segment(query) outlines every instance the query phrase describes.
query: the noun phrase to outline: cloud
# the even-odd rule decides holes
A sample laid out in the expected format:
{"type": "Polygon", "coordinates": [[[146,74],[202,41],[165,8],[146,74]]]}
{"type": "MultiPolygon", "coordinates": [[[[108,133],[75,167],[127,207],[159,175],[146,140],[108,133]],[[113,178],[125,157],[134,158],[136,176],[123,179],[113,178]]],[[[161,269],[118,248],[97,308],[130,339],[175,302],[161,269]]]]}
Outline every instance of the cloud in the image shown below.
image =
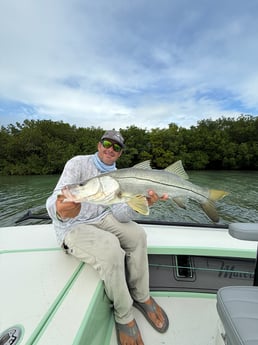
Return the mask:
{"type": "Polygon", "coordinates": [[[19,2],[12,0],[3,0],[0,5],[0,42],[1,46],[0,67],[0,124],[5,125],[22,121],[27,118],[61,120],[80,126],[93,126],[107,128],[123,128],[133,125],[144,128],[164,127],[173,122],[181,126],[188,127],[205,118],[217,118],[223,116],[237,116],[243,113],[258,115],[258,73],[256,68],[258,56],[257,38],[258,24],[257,20],[258,6],[256,0],[249,0],[247,4],[239,0],[218,1],[214,3],[201,0],[193,2],[189,0],[161,1],[133,0],[129,3],[116,0],[91,2],[87,0],[44,0],[19,2]]]}

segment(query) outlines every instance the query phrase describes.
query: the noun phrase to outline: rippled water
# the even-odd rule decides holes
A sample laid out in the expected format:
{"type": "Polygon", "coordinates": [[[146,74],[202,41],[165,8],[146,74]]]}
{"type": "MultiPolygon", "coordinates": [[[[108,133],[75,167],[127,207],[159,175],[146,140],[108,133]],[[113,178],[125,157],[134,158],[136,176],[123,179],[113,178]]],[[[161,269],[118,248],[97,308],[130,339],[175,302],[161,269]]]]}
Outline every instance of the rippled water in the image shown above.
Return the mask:
{"type": "MultiPolygon", "coordinates": [[[[226,224],[232,222],[258,222],[258,172],[218,171],[189,171],[190,181],[201,186],[217,189],[227,190],[230,194],[222,200],[216,203],[218,211],[220,215],[220,224],[226,224]]],[[[0,226],[12,226],[30,209],[33,214],[46,214],[45,203],[47,197],[52,193],[59,176],[11,176],[6,177],[0,176],[0,226]]],[[[170,201],[156,203],[148,217],[138,217],[145,220],[146,219],[179,222],[211,223],[200,207],[196,202],[190,200],[187,204],[187,209],[181,209],[176,205],[170,201]]],[[[47,222],[44,220],[33,219],[17,224],[21,225],[47,222]]]]}
{"type": "MultiPolygon", "coordinates": [[[[31,210],[33,214],[42,214],[46,213],[45,204],[47,198],[52,192],[58,179],[58,176],[0,176],[0,226],[13,226],[17,220],[18,220],[29,210],[31,210]]],[[[21,225],[44,222],[39,220],[32,220],[21,223],[21,225]]]]}
{"type": "MultiPolygon", "coordinates": [[[[230,193],[223,199],[215,203],[220,216],[220,224],[227,224],[231,222],[258,222],[258,172],[218,171],[193,171],[188,173],[191,182],[200,186],[216,189],[221,189],[230,193]]],[[[151,219],[171,221],[176,222],[211,223],[199,205],[194,201],[190,200],[187,204],[187,210],[181,209],[176,205],[170,201],[156,205],[150,214],[151,219]]]]}

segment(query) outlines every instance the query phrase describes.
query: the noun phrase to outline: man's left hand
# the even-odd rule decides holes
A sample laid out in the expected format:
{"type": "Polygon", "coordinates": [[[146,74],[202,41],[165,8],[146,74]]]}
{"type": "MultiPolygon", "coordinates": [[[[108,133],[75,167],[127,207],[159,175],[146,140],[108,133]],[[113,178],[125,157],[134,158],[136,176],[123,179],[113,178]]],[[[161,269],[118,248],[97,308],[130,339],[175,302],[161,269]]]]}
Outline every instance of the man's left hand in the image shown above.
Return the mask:
{"type": "Polygon", "coordinates": [[[147,202],[148,200],[148,205],[151,206],[158,201],[166,201],[168,198],[168,194],[163,194],[160,198],[159,196],[155,191],[151,190],[149,190],[148,193],[147,202]]]}

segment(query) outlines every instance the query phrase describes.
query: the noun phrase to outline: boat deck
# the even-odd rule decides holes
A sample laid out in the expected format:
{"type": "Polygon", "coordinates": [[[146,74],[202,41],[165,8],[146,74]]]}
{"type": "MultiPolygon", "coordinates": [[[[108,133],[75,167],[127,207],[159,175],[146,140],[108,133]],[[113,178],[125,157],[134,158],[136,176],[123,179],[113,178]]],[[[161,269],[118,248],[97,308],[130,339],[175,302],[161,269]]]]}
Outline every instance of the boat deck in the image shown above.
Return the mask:
{"type": "MultiPolygon", "coordinates": [[[[170,326],[168,330],[165,334],[161,334],[154,330],[140,312],[134,308],[136,319],[145,345],[169,345],[173,344],[184,345],[220,345],[224,344],[221,335],[223,330],[216,311],[216,300],[214,296],[201,297],[200,295],[184,295],[175,293],[167,297],[155,296],[156,301],[166,310],[170,322],[170,326]]],[[[117,345],[115,330],[114,328],[112,335],[110,345],[117,345]]]]}
{"type": "MultiPolygon", "coordinates": [[[[67,255],[57,246],[54,231],[52,224],[41,225],[0,228],[0,261],[1,283],[0,303],[1,307],[0,324],[0,333],[2,338],[3,332],[16,325],[21,328],[22,336],[18,345],[61,345],[116,345],[116,337],[110,304],[105,295],[103,285],[96,272],[88,266],[67,255]]],[[[220,326],[216,309],[216,294],[201,293],[182,291],[177,286],[177,291],[166,291],[159,288],[151,292],[167,312],[170,320],[170,327],[167,333],[161,334],[153,330],[137,309],[135,311],[136,318],[142,333],[143,339],[146,345],[169,344],[186,345],[221,345],[220,326]]],[[[159,255],[163,256],[192,255],[252,259],[256,257],[256,242],[236,240],[232,238],[225,229],[173,226],[143,225],[147,233],[149,254],[155,257],[159,255]]],[[[174,268],[169,267],[169,271],[164,270],[165,276],[171,273],[174,268]]],[[[153,270],[162,271],[161,265],[153,270]]]]}
{"type": "MultiPolygon", "coordinates": [[[[257,244],[252,241],[242,241],[231,237],[228,233],[227,229],[223,229],[210,227],[198,227],[166,225],[160,225],[142,224],[147,234],[148,244],[148,254],[189,254],[225,256],[233,256],[241,257],[256,258],[256,254],[257,244]]],[[[38,225],[0,228],[0,254],[7,251],[12,251],[40,249],[58,249],[55,237],[54,229],[52,224],[38,225]]]]}
{"type": "Polygon", "coordinates": [[[160,226],[147,224],[148,225],[143,225],[146,231],[148,240],[148,254],[174,254],[199,255],[237,257],[256,258],[256,254],[257,246],[256,242],[250,241],[241,241],[230,236],[227,229],[211,227],[200,227],[165,225],[160,226]]]}

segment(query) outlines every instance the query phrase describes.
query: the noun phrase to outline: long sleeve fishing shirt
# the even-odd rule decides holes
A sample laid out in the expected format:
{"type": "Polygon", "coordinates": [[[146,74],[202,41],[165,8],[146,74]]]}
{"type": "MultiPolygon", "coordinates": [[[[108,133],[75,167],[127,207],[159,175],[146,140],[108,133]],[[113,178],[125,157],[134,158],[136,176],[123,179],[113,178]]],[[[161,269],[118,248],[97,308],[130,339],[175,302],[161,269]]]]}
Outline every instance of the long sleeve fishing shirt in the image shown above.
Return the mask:
{"type": "Polygon", "coordinates": [[[61,194],[61,189],[67,185],[79,183],[101,174],[94,163],[93,155],[83,155],[79,156],[75,156],[67,162],[52,195],[47,199],[46,206],[49,215],[53,222],[56,233],[58,244],[62,245],[66,234],[76,225],[83,223],[94,224],[111,212],[119,222],[127,222],[135,218],[136,214],[127,204],[123,203],[116,204],[109,206],[103,206],[85,202],[81,203],[81,209],[79,214],[74,218],[62,219],[62,220],[57,217],[56,206],[56,200],[58,195],[61,194]]]}

